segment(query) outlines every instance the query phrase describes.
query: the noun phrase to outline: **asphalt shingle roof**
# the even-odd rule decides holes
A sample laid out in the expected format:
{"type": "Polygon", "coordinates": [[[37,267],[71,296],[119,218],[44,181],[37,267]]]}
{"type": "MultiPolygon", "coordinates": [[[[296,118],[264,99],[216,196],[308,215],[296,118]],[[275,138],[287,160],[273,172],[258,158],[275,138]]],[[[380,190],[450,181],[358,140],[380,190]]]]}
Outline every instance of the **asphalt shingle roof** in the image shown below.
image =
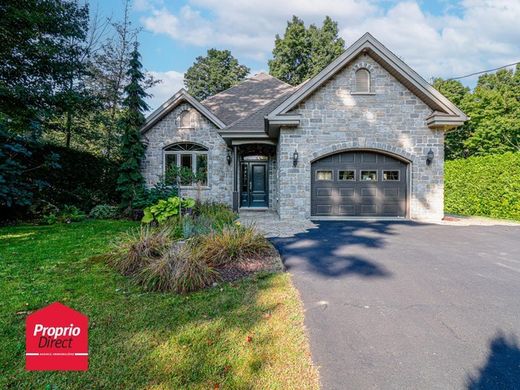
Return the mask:
{"type": "Polygon", "coordinates": [[[259,73],[235,86],[206,99],[201,103],[230,128],[234,128],[240,123],[248,128],[258,128],[264,130],[263,117],[275,107],[275,102],[280,102],[294,91],[294,87],[265,73],[259,73]]]}

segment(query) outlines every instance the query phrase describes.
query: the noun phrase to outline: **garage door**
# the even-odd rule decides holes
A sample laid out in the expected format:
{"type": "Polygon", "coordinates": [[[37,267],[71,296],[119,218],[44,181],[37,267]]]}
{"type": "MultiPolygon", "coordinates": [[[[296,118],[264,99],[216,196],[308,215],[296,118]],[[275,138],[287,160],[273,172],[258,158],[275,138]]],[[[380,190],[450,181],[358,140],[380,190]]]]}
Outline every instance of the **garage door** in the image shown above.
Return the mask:
{"type": "Polygon", "coordinates": [[[328,156],[312,163],[311,202],[311,212],[313,216],[360,216],[375,217],[379,216],[392,217],[406,217],[407,181],[407,164],[390,156],[374,152],[363,152],[344,152],[328,156]]]}

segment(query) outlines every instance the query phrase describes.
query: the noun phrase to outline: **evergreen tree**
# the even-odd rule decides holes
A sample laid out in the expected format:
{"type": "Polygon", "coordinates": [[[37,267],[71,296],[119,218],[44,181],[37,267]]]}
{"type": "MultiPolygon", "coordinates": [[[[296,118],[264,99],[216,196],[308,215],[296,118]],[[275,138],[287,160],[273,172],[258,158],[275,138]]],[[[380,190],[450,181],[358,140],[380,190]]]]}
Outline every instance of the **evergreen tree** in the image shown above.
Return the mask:
{"type": "Polygon", "coordinates": [[[76,80],[83,68],[83,46],[88,28],[88,6],[69,0],[6,0],[0,4],[0,34],[2,41],[0,48],[0,114],[6,118],[7,130],[21,134],[29,134],[38,139],[49,117],[66,105],[72,109],[73,105],[72,91],[78,89],[71,86],[71,80],[76,80]]]}
{"type": "Polygon", "coordinates": [[[321,28],[311,24],[307,30],[303,21],[296,16],[295,15],[288,23],[283,37],[276,35],[275,42],[275,46],[273,50],[273,59],[269,60],[269,70],[270,74],[292,85],[297,85],[318,73],[344,51],[345,41],[338,36],[338,30],[337,23],[327,16],[324,20],[323,24],[321,28]]]}
{"type": "Polygon", "coordinates": [[[198,56],[195,62],[186,72],[184,78],[184,84],[190,94],[199,100],[202,100],[231,87],[237,84],[244,79],[250,71],[248,67],[239,64],[238,60],[233,56],[229,50],[208,49],[206,57],[198,56]]]}
{"type": "Polygon", "coordinates": [[[124,88],[126,96],[123,102],[123,111],[120,123],[120,128],[123,135],[121,150],[122,162],[120,166],[120,171],[117,183],[122,200],[121,204],[123,208],[128,209],[132,208],[132,202],[136,194],[142,188],[144,181],[140,171],[141,163],[144,153],[144,147],[141,142],[140,137],[140,130],[145,121],[144,111],[148,110],[148,106],[144,100],[148,95],[145,91],[143,84],[145,78],[140,60],[140,56],[137,43],[136,43],[132,52],[127,73],[129,80],[129,84],[124,88]]]}

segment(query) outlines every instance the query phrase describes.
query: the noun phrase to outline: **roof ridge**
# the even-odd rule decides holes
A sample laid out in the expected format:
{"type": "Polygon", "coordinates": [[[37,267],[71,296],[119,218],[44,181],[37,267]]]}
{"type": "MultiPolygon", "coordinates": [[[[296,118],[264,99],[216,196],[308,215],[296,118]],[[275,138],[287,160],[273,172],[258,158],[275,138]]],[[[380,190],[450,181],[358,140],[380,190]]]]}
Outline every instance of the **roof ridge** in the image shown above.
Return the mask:
{"type": "MultiPolygon", "coordinates": [[[[285,93],[269,101],[263,105],[251,112],[247,115],[243,117],[236,120],[225,127],[225,129],[230,128],[243,121],[244,121],[260,111],[269,105],[274,103],[277,102],[283,98],[285,99],[283,101],[295,92],[294,90],[290,90],[285,93]]],[[[293,89],[296,87],[292,87],[293,89]]],[[[278,102],[281,103],[283,102],[278,102]]]]}
{"type": "Polygon", "coordinates": [[[204,104],[204,102],[224,93],[245,83],[246,82],[251,81],[251,79],[260,74],[264,74],[284,84],[292,88],[295,87],[291,85],[269,74],[265,72],[261,71],[262,72],[257,73],[254,75],[241,81],[238,83],[226,89],[206,98],[200,102],[204,104]]]}

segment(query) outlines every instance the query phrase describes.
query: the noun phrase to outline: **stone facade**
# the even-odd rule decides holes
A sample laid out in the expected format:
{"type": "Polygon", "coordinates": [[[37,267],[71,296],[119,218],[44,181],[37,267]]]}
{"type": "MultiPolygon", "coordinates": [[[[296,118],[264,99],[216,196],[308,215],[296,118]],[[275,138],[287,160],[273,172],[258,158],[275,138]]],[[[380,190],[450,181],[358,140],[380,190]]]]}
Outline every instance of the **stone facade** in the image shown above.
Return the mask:
{"type": "Polygon", "coordinates": [[[423,220],[440,220],[443,215],[443,190],[444,132],[429,129],[425,120],[433,111],[368,55],[361,55],[330,79],[295,109],[292,113],[301,115],[301,123],[297,128],[281,128],[278,144],[277,172],[278,182],[278,213],[282,219],[309,218],[311,207],[311,162],[322,156],[344,150],[367,149],[391,153],[410,161],[410,171],[409,214],[411,218],[423,220]],[[370,93],[355,93],[355,71],[362,67],[368,69],[371,75],[370,93]],[[431,148],[435,157],[430,165],[426,165],[426,155],[431,148]],[[293,167],[292,156],[295,149],[300,153],[297,167],[293,167]]]}
{"type": "Polygon", "coordinates": [[[191,106],[185,103],[179,105],[152,128],[144,134],[147,144],[142,170],[147,186],[151,187],[159,181],[164,173],[164,148],[175,143],[184,142],[192,142],[208,148],[208,185],[200,190],[194,187],[181,187],[181,195],[197,198],[200,194],[201,200],[209,200],[232,205],[232,166],[228,165],[226,159],[228,147],[214,125],[191,106]],[[179,127],[179,115],[186,110],[192,110],[190,127],[179,127]]]}

